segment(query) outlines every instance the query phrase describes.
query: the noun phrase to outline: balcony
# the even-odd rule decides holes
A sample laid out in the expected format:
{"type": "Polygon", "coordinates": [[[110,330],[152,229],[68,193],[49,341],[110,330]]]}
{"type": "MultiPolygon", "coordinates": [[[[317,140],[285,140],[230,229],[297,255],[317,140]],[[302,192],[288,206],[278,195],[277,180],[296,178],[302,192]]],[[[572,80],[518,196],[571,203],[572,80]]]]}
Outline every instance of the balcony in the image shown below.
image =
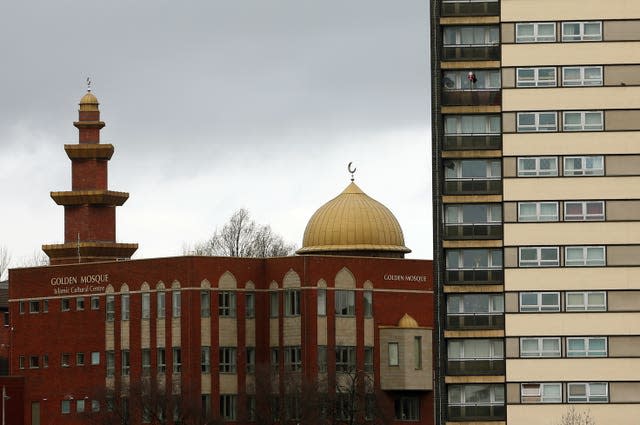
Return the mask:
{"type": "Polygon", "coordinates": [[[500,8],[498,0],[487,0],[483,1],[473,0],[442,0],[441,16],[446,17],[469,16],[496,16],[500,14],[500,8]]]}
{"type": "Polygon", "coordinates": [[[501,90],[497,89],[479,89],[457,90],[452,90],[448,89],[443,91],[442,100],[442,106],[497,106],[501,105],[501,90]]]}
{"type": "Polygon", "coordinates": [[[498,284],[503,282],[504,278],[504,273],[502,268],[487,269],[466,269],[446,270],[445,275],[447,284],[498,284]]]}
{"type": "Polygon", "coordinates": [[[445,239],[455,240],[478,239],[501,239],[503,234],[503,227],[501,223],[473,223],[465,224],[463,223],[459,224],[445,224],[444,231],[444,235],[445,239]]]}
{"type": "Polygon", "coordinates": [[[444,191],[444,195],[479,195],[502,194],[502,182],[500,178],[482,178],[465,178],[445,180],[444,191]]]}
{"type": "Polygon", "coordinates": [[[503,375],[505,372],[505,359],[495,359],[479,358],[477,359],[457,359],[455,360],[449,359],[447,363],[447,375],[459,376],[460,375],[503,375]]]}
{"type": "Polygon", "coordinates": [[[493,420],[504,420],[506,416],[506,408],[504,404],[489,404],[480,403],[476,404],[450,405],[448,407],[448,420],[457,421],[470,421],[493,420]]]}
{"type": "Polygon", "coordinates": [[[444,143],[443,150],[500,150],[502,143],[500,134],[445,134],[444,139],[444,143]]]}
{"type": "Polygon", "coordinates": [[[500,60],[501,51],[499,45],[444,45],[442,51],[442,60],[460,61],[471,60],[500,60]]]}
{"type": "Polygon", "coordinates": [[[459,314],[448,314],[446,317],[446,330],[466,330],[489,329],[504,329],[504,314],[500,313],[499,314],[491,313],[461,313],[459,314]]]}

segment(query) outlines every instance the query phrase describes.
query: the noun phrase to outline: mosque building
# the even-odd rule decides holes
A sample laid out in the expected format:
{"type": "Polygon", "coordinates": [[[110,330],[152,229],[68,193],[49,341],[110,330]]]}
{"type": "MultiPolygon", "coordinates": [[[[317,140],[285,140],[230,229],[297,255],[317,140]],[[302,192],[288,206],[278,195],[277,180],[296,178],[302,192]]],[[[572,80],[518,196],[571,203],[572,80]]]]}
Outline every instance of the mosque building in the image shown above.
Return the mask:
{"type": "Polygon", "coordinates": [[[308,222],[298,256],[274,258],[246,258],[190,256],[131,260],[138,244],[116,243],[115,208],[125,202],[129,194],[108,190],[107,168],[114,146],[100,143],[100,117],[97,98],[89,92],[80,100],[78,144],[64,146],[72,165],[72,191],[51,193],[53,200],[65,208],[65,243],[42,246],[52,265],[9,270],[10,353],[9,372],[16,385],[5,384],[7,425],[30,425],[103,423],[204,424],[220,420],[239,424],[394,423],[433,424],[433,369],[432,365],[433,289],[431,260],[403,259],[408,250],[400,225],[389,209],[364,193],[352,180],[344,191],[318,209],[308,222]]]}

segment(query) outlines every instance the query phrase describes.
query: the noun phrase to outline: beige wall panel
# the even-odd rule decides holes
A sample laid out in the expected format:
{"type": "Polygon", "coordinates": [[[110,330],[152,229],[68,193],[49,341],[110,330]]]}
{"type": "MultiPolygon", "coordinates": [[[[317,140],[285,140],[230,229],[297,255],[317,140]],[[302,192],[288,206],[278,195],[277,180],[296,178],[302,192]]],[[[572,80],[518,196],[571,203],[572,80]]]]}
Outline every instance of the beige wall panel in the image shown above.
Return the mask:
{"type": "MultiPolygon", "coordinates": [[[[524,405],[510,405],[507,409],[507,423],[511,425],[536,425],[558,423],[563,414],[567,412],[570,406],[559,404],[526,404],[524,405]]],[[[594,420],[596,424],[636,425],[638,416],[638,404],[589,404],[588,409],[591,416],[594,420]]]]}
{"type": "MultiPolygon", "coordinates": [[[[579,88],[538,88],[534,90],[512,89],[506,89],[502,90],[503,101],[502,106],[504,111],[527,111],[550,110],[578,110],[591,109],[595,110],[610,109],[630,109],[637,108],[640,95],[640,87],[589,87],[579,88]]],[[[636,47],[640,50],[640,45],[636,47]]]]}
{"type": "Polygon", "coordinates": [[[364,345],[367,346],[374,346],[374,340],[375,336],[374,329],[374,319],[372,318],[368,318],[364,319],[364,345]]]}
{"type": "Polygon", "coordinates": [[[506,157],[504,158],[503,159],[503,176],[506,177],[515,177],[517,172],[516,162],[516,158],[514,157],[506,157]]]}
{"type": "Polygon", "coordinates": [[[356,282],[354,277],[352,273],[348,268],[345,267],[339,271],[336,275],[335,280],[335,288],[340,289],[351,289],[356,287],[356,282]]]}
{"type": "Polygon", "coordinates": [[[156,329],[156,345],[159,347],[165,347],[166,345],[166,326],[165,319],[159,319],[157,320],[156,329]]]}
{"type": "Polygon", "coordinates": [[[624,156],[609,156],[605,158],[605,165],[606,175],[610,176],[621,175],[640,175],[640,155],[626,155],[624,156]]]}
{"type": "MultiPolygon", "coordinates": [[[[517,246],[530,245],[579,245],[588,244],[601,245],[614,244],[637,243],[640,236],[640,222],[554,222],[550,223],[504,223],[504,246],[513,245],[517,246]]],[[[626,264],[621,262],[623,254],[627,258],[630,250],[626,249],[615,258],[619,259],[618,264],[626,264]]],[[[640,245],[634,253],[640,254],[640,245]]],[[[640,257],[633,262],[640,263],[640,257]]],[[[609,247],[606,249],[613,249],[618,247],[609,247]]],[[[612,256],[609,251],[607,257],[612,256]]]]}
{"type": "Polygon", "coordinates": [[[611,85],[615,86],[620,85],[623,83],[627,85],[640,85],[640,65],[622,65],[618,66],[612,65],[607,65],[604,70],[604,85],[611,85]]]}
{"type": "Polygon", "coordinates": [[[238,346],[237,333],[237,321],[235,318],[231,318],[219,317],[218,336],[218,344],[221,346],[238,346]]]}
{"type": "MultiPolygon", "coordinates": [[[[575,132],[557,133],[529,133],[503,134],[503,155],[508,156],[540,155],[551,154],[559,155],[566,154],[574,154],[578,152],[585,154],[626,154],[640,152],[640,132],[599,132],[593,137],[585,137],[585,133],[575,132]]],[[[609,111],[619,113],[624,111],[609,111]]]]}
{"type": "Polygon", "coordinates": [[[640,2],[633,0],[620,0],[604,3],[600,0],[502,0],[501,5],[501,21],[522,21],[522,16],[526,16],[528,21],[544,21],[592,19],[596,16],[602,19],[626,19],[631,16],[640,16],[640,2]]]}
{"type": "Polygon", "coordinates": [[[502,46],[502,67],[539,66],[586,65],[597,64],[615,64],[640,63],[640,42],[624,42],[608,43],[604,42],[572,43],[506,44],[502,46]]]}
{"type": "MultiPolygon", "coordinates": [[[[573,335],[597,336],[602,335],[640,335],[640,321],[637,313],[577,313],[573,314],[557,313],[505,314],[505,335],[510,336],[539,336],[542,332],[546,335],[552,336],[573,335]]],[[[640,375],[640,362],[638,371],[640,375]]]]}
{"type": "Polygon", "coordinates": [[[518,357],[519,355],[519,339],[517,338],[505,338],[505,356],[508,358],[518,357]]]}
{"type": "Polygon", "coordinates": [[[629,20],[627,21],[605,21],[603,24],[603,39],[606,41],[621,41],[636,40],[640,39],[640,20],[629,20]]]}
{"type": "Polygon", "coordinates": [[[299,316],[297,317],[287,317],[283,319],[283,344],[287,346],[297,345],[301,345],[301,334],[302,330],[301,325],[301,317],[299,316]]]}
{"type": "Polygon", "coordinates": [[[515,68],[503,68],[502,71],[502,78],[501,82],[502,84],[502,88],[514,88],[516,85],[516,75],[515,68]]]}
{"type": "Polygon", "coordinates": [[[317,341],[318,345],[328,345],[327,320],[326,316],[321,316],[323,317],[318,317],[317,322],[317,341]]]}
{"type": "Polygon", "coordinates": [[[607,110],[604,117],[605,128],[607,131],[638,130],[640,127],[640,110],[607,110]]]}
{"type": "Polygon", "coordinates": [[[507,202],[503,204],[503,221],[506,222],[517,222],[517,203],[513,202],[507,202]]]}
{"type": "Polygon", "coordinates": [[[210,318],[201,318],[200,321],[201,322],[200,327],[201,332],[200,330],[201,345],[204,346],[211,346],[211,323],[210,318]]]}
{"type": "Polygon", "coordinates": [[[510,359],[506,361],[506,373],[507,381],[514,382],[524,382],[531,381],[535,382],[558,381],[640,381],[640,359],[612,359],[604,358],[582,359],[564,359],[510,359]]]}
{"type": "Polygon", "coordinates": [[[142,320],[141,323],[141,348],[149,348],[150,346],[151,339],[150,330],[150,324],[149,320],[142,320]]]}
{"type": "Polygon", "coordinates": [[[610,403],[640,403],[640,382],[611,382],[609,387],[610,403]]]}
{"type": "Polygon", "coordinates": [[[254,319],[247,319],[245,322],[245,341],[246,345],[251,346],[255,346],[256,336],[256,320],[254,319]]]}
{"type": "Polygon", "coordinates": [[[236,374],[230,374],[226,373],[226,374],[221,373],[219,376],[219,384],[220,394],[238,394],[238,382],[237,384],[238,379],[236,374]]]}
{"type": "Polygon", "coordinates": [[[506,386],[506,399],[507,403],[512,404],[516,404],[520,403],[520,384],[514,383],[507,383],[506,386]]]}
{"type": "Polygon", "coordinates": [[[613,336],[609,338],[609,344],[608,349],[610,357],[640,357],[640,336],[613,336]]]}
{"type": "Polygon", "coordinates": [[[209,374],[205,374],[201,375],[201,394],[211,394],[211,375],[209,374]]]}
{"type": "Polygon", "coordinates": [[[503,197],[505,201],[574,199],[578,200],[587,199],[628,199],[639,195],[636,188],[640,187],[640,177],[564,177],[560,178],[523,178],[505,179],[503,185],[503,197]]]}
{"type": "Polygon", "coordinates": [[[336,345],[355,346],[357,341],[356,336],[356,319],[348,317],[336,317],[335,321],[336,341],[336,345]]]}
{"type": "Polygon", "coordinates": [[[607,220],[640,220],[640,201],[606,201],[606,214],[607,220]]]}
{"type": "Polygon", "coordinates": [[[120,348],[123,349],[128,349],[130,346],[130,322],[128,321],[121,321],[120,332],[120,348]]]}
{"type": "MultiPolygon", "coordinates": [[[[516,132],[516,114],[507,112],[502,114],[502,124],[503,132],[506,133],[512,133],[516,132]]],[[[506,135],[507,134],[503,135],[503,140],[506,135]]],[[[504,152],[504,147],[503,150],[504,152]]]]}
{"type": "Polygon", "coordinates": [[[173,318],[175,319],[171,319],[171,334],[172,346],[180,346],[181,344],[181,329],[180,318],[173,318]]]}
{"type": "Polygon", "coordinates": [[[517,267],[518,265],[518,252],[517,248],[510,248],[508,247],[504,249],[504,266],[507,267],[517,267]]]}
{"type": "Polygon", "coordinates": [[[502,43],[511,43],[515,42],[515,24],[511,23],[502,23],[501,26],[501,39],[502,43]]]}
{"type": "Polygon", "coordinates": [[[269,320],[269,336],[270,346],[278,346],[280,345],[279,340],[279,320],[276,318],[272,318],[270,319],[269,320]]]}
{"type": "Polygon", "coordinates": [[[115,339],[114,332],[115,326],[114,322],[106,322],[105,329],[105,350],[110,351],[114,350],[115,348],[115,339]]]}
{"type": "MultiPolygon", "coordinates": [[[[640,265],[640,245],[636,245],[634,246],[611,246],[607,248],[607,264],[610,266],[615,266],[620,265],[624,266],[633,265],[640,265]]],[[[637,243],[639,234],[637,231],[633,235],[635,236],[635,240],[637,243]]],[[[634,226],[632,229],[637,230],[634,226]]]]}
{"type": "Polygon", "coordinates": [[[518,304],[519,306],[518,298],[518,294],[513,292],[507,292],[506,294],[505,292],[505,297],[504,302],[505,312],[509,313],[513,313],[518,312],[518,304]]]}
{"type": "Polygon", "coordinates": [[[608,311],[640,311],[640,289],[635,291],[612,291],[607,294],[608,300],[608,311]]]}
{"type": "Polygon", "coordinates": [[[291,270],[288,271],[283,280],[283,288],[299,288],[301,284],[301,281],[299,276],[296,272],[291,269],[291,270]]]}
{"type": "Polygon", "coordinates": [[[505,269],[505,291],[544,290],[557,290],[561,288],[565,290],[583,290],[630,289],[640,289],[640,267],[591,268],[552,268],[548,269],[542,268],[538,269],[534,268],[505,269]]]}

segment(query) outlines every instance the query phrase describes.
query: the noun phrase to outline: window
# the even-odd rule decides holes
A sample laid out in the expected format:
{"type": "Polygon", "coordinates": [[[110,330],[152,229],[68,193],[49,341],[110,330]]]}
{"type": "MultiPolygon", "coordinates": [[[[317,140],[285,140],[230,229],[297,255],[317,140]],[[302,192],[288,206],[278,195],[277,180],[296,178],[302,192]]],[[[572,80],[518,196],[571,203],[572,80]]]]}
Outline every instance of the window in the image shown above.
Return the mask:
{"type": "Polygon", "coordinates": [[[45,299],[44,301],[43,299],[42,311],[45,313],[49,312],[48,311],[48,307],[49,301],[45,299]]]}
{"type": "Polygon", "coordinates": [[[337,316],[355,316],[355,292],[352,290],[335,290],[335,310],[337,316]]]}
{"type": "Polygon", "coordinates": [[[151,351],[149,348],[145,348],[141,350],[142,366],[142,376],[150,376],[151,374],[151,351]]]}
{"type": "Polygon", "coordinates": [[[36,369],[40,367],[39,360],[39,356],[35,355],[37,356],[30,356],[29,359],[29,368],[34,369],[36,369]]]}
{"type": "Polygon", "coordinates": [[[500,70],[477,70],[448,70],[443,73],[443,79],[444,89],[457,91],[462,90],[497,90],[501,88],[500,70]],[[475,77],[476,82],[472,82],[469,78],[469,72],[472,72],[475,77]]]}
{"type": "Polygon", "coordinates": [[[448,26],[443,29],[443,46],[462,46],[466,47],[477,46],[487,46],[499,44],[499,30],[498,26],[448,26]]]}
{"type": "Polygon", "coordinates": [[[247,292],[245,295],[245,313],[247,318],[254,318],[255,316],[255,293],[253,292],[247,292]]]}
{"type": "Polygon", "coordinates": [[[317,293],[317,314],[320,316],[325,316],[326,314],[326,289],[322,288],[318,288],[317,293]]]}
{"type": "Polygon", "coordinates": [[[174,347],[172,348],[173,360],[173,373],[180,373],[181,371],[181,348],[179,347],[174,347]]]}
{"type": "Polygon", "coordinates": [[[209,374],[211,370],[211,365],[210,356],[211,348],[208,346],[205,346],[201,347],[201,372],[205,374],[209,374]]]}
{"type": "Polygon", "coordinates": [[[559,266],[559,251],[558,247],[519,247],[519,267],[555,267],[559,266]]]}
{"type": "Polygon", "coordinates": [[[172,317],[175,318],[179,318],[181,315],[181,295],[180,291],[176,290],[172,290],[172,317]]]}
{"type": "Polygon", "coordinates": [[[422,337],[420,336],[414,336],[414,366],[415,370],[422,369],[422,337]]]}
{"type": "Polygon", "coordinates": [[[61,311],[70,311],[71,309],[71,300],[68,298],[64,298],[62,299],[61,300],[61,311]]]}
{"type": "Polygon", "coordinates": [[[49,364],[49,358],[48,354],[44,354],[42,360],[42,367],[44,368],[48,368],[49,364]]]}
{"type": "Polygon", "coordinates": [[[584,67],[562,67],[562,82],[563,86],[601,86],[603,83],[603,70],[602,66],[588,66],[584,67]]]}
{"type": "Polygon", "coordinates": [[[570,403],[589,403],[608,402],[608,383],[567,383],[568,401],[570,403]]]}
{"type": "Polygon", "coordinates": [[[447,270],[484,269],[498,269],[502,267],[502,250],[498,249],[465,249],[461,250],[447,250],[446,255],[446,266],[447,270]]]}
{"type": "Polygon", "coordinates": [[[327,371],[327,346],[318,346],[318,360],[317,358],[318,366],[318,372],[322,373],[326,373],[327,371]]]}
{"type": "Polygon", "coordinates": [[[561,403],[562,401],[561,383],[523,383],[521,386],[521,403],[561,403]]]}
{"type": "Polygon", "coordinates": [[[130,373],[130,354],[129,350],[122,350],[121,352],[122,372],[122,376],[128,376],[130,373]]]}
{"type": "Polygon", "coordinates": [[[76,401],[76,411],[79,413],[83,413],[85,410],[85,400],[83,399],[76,401]]]}
{"type": "Polygon", "coordinates": [[[520,338],[520,357],[560,357],[561,353],[560,346],[560,338],[556,337],[548,337],[546,338],[543,337],[539,338],[520,338]]]}
{"type": "Polygon", "coordinates": [[[556,42],[556,24],[553,22],[543,22],[539,23],[516,23],[516,42],[519,43],[548,42],[556,42]]]}
{"type": "Polygon", "coordinates": [[[85,301],[84,297],[80,297],[76,298],[76,310],[79,311],[83,311],[85,308],[85,301]]]}
{"type": "Polygon", "coordinates": [[[150,311],[151,309],[150,302],[150,298],[151,294],[147,292],[143,292],[141,295],[141,315],[142,319],[149,319],[151,315],[150,311]]]}
{"type": "Polygon", "coordinates": [[[558,213],[558,202],[518,202],[518,221],[523,222],[533,222],[554,221],[558,221],[559,216],[558,213]]]}
{"type": "Polygon", "coordinates": [[[202,418],[209,418],[211,415],[211,395],[209,394],[202,394],[201,397],[201,410],[202,418]]]}
{"type": "Polygon", "coordinates": [[[566,292],[566,311],[606,311],[607,307],[606,300],[606,292],[602,291],[587,292],[566,292]]]}
{"type": "Polygon", "coordinates": [[[394,402],[394,414],[396,420],[407,421],[420,421],[420,407],[419,398],[416,396],[405,396],[396,398],[394,402]]]}
{"type": "Polygon", "coordinates": [[[69,400],[62,400],[61,403],[61,413],[64,414],[69,414],[71,409],[71,401],[69,400]]]}
{"type": "Polygon", "coordinates": [[[299,394],[286,394],[284,399],[285,409],[285,418],[288,420],[297,420],[301,419],[302,415],[302,411],[301,398],[299,394]]]}
{"type": "Polygon", "coordinates": [[[476,228],[477,232],[482,232],[482,228],[486,228],[483,234],[488,234],[489,232],[487,225],[492,224],[499,224],[502,220],[502,206],[499,204],[450,204],[445,206],[445,224],[452,226],[468,225],[469,228],[476,228]]]}
{"type": "Polygon", "coordinates": [[[603,131],[603,111],[567,111],[563,113],[563,131],[603,131]]]}
{"type": "Polygon", "coordinates": [[[369,346],[365,346],[364,349],[364,371],[367,372],[373,372],[374,370],[374,347],[369,346]]]}
{"type": "Polygon", "coordinates": [[[29,304],[29,312],[32,313],[39,313],[40,311],[40,302],[38,301],[30,301],[29,304]]]}
{"type": "Polygon", "coordinates": [[[26,303],[24,301],[20,301],[19,304],[19,313],[24,315],[26,307],[26,303]]]}
{"type": "Polygon", "coordinates": [[[388,344],[388,362],[389,366],[399,366],[399,344],[396,342],[391,342],[389,343],[388,344]]]}
{"type": "Polygon", "coordinates": [[[451,339],[447,341],[448,357],[449,361],[473,361],[500,360],[504,359],[503,341],[499,339],[474,339],[451,339]]]}
{"type": "Polygon", "coordinates": [[[373,291],[369,290],[365,290],[364,292],[363,290],[363,313],[365,318],[371,318],[373,315],[373,308],[372,304],[373,300],[373,291]]]}
{"type": "Polygon", "coordinates": [[[604,337],[567,337],[566,341],[567,347],[567,357],[607,357],[607,339],[604,337]]]}
{"type": "Polygon", "coordinates": [[[100,411],[100,401],[98,400],[92,400],[91,403],[91,411],[95,413],[100,411]]]}
{"type": "Polygon", "coordinates": [[[557,112],[519,112],[517,115],[517,132],[544,132],[557,131],[557,112]]]}
{"type": "Polygon", "coordinates": [[[121,297],[121,320],[129,320],[130,316],[130,298],[129,294],[122,294],[121,297]]]}
{"type": "Polygon", "coordinates": [[[516,87],[554,87],[557,85],[556,80],[556,67],[541,67],[539,68],[517,68],[516,74],[517,78],[516,87]]]}
{"type": "Polygon", "coordinates": [[[200,313],[201,317],[205,318],[210,317],[211,310],[210,307],[210,293],[207,289],[207,291],[201,291],[200,294],[200,313]]]}
{"type": "Polygon", "coordinates": [[[248,395],[246,396],[247,406],[247,417],[248,421],[252,421],[252,422],[256,420],[256,396],[254,395],[248,395]]]}
{"type": "Polygon", "coordinates": [[[105,353],[106,357],[106,376],[109,377],[113,377],[115,374],[115,353],[112,351],[108,351],[105,353]]]}
{"type": "Polygon", "coordinates": [[[157,365],[158,373],[165,373],[166,369],[166,352],[164,347],[161,347],[157,349],[157,365]]]}
{"type": "Polygon", "coordinates": [[[279,367],[279,349],[276,347],[272,347],[270,350],[270,361],[271,367],[273,371],[278,371],[279,367]]]}
{"type": "Polygon", "coordinates": [[[228,421],[232,421],[236,420],[236,395],[222,394],[224,395],[220,395],[220,415],[223,420],[228,421]]]}
{"type": "Polygon", "coordinates": [[[100,363],[100,352],[94,351],[95,352],[91,352],[91,357],[90,362],[91,360],[91,365],[99,365],[100,363]]]}
{"type": "Polygon", "coordinates": [[[605,219],[605,205],[604,201],[564,201],[564,221],[601,221],[605,219]]]}
{"type": "Polygon", "coordinates": [[[528,177],[551,176],[558,176],[557,157],[518,157],[518,177],[528,177]]]}
{"type": "Polygon", "coordinates": [[[164,291],[159,291],[157,294],[157,316],[159,319],[164,317],[166,313],[166,304],[165,299],[166,299],[164,291]]]}
{"type": "Polygon", "coordinates": [[[448,296],[447,301],[447,314],[467,314],[471,315],[492,314],[500,314],[504,312],[504,299],[503,295],[475,294],[453,294],[448,296]]]}
{"type": "Polygon", "coordinates": [[[289,289],[284,291],[285,313],[285,316],[300,316],[300,290],[295,290],[289,289]]]}
{"type": "Polygon", "coordinates": [[[76,365],[79,366],[83,366],[85,363],[85,354],[81,352],[77,353],[76,354],[76,365]]]}
{"type": "Polygon", "coordinates": [[[474,159],[472,160],[451,160],[445,162],[445,179],[450,180],[497,179],[501,178],[501,160],[492,160],[474,159]]]}
{"type": "Polygon", "coordinates": [[[504,405],[505,399],[505,394],[504,385],[498,384],[458,384],[456,385],[448,385],[448,402],[450,406],[455,406],[459,407],[470,406],[476,407],[481,406],[489,406],[504,405]]]}
{"type": "Polygon", "coordinates": [[[219,352],[219,369],[220,373],[236,373],[236,348],[232,347],[220,347],[219,352]]]}
{"type": "Polygon", "coordinates": [[[71,364],[70,360],[71,358],[71,354],[69,353],[63,353],[61,357],[61,366],[64,367],[69,367],[71,364]]]}
{"type": "Polygon", "coordinates": [[[236,317],[236,293],[229,291],[222,291],[218,293],[218,306],[219,310],[218,312],[219,316],[224,317],[236,317]]]}
{"type": "Polygon", "coordinates": [[[578,157],[564,157],[564,176],[570,176],[595,175],[604,175],[604,161],[603,156],[582,156],[578,157]]]}
{"type": "Polygon", "coordinates": [[[255,373],[255,369],[256,357],[255,347],[246,347],[246,371],[250,374],[255,373]]]}
{"type": "Polygon", "coordinates": [[[113,295],[107,295],[106,298],[106,322],[110,322],[114,321],[115,317],[115,296],[113,295]]]}
{"type": "Polygon", "coordinates": [[[499,115],[448,115],[444,117],[445,125],[445,135],[480,135],[499,134],[501,131],[501,119],[499,115]]]}
{"type": "Polygon", "coordinates": [[[270,317],[275,318],[279,316],[279,304],[278,293],[277,291],[273,291],[269,293],[270,297],[270,317]]]}
{"type": "Polygon", "coordinates": [[[555,312],[560,311],[560,296],[559,292],[522,292],[520,295],[520,312],[555,312]]]}
{"type": "Polygon", "coordinates": [[[604,266],[606,262],[605,259],[605,246],[573,246],[565,248],[565,265],[568,266],[604,266]]]}
{"type": "Polygon", "coordinates": [[[99,310],[100,306],[100,297],[98,296],[92,296],[90,299],[90,306],[91,310],[99,310]]]}
{"type": "Polygon", "coordinates": [[[562,42],[587,41],[598,41],[602,40],[602,23],[598,21],[594,21],[590,22],[562,22],[562,42]]]}
{"type": "Polygon", "coordinates": [[[19,369],[24,369],[25,367],[25,356],[21,355],[19,357],[19,369]]]}
{"type": "Polygon", "coordinates": [[[335,346],[336,360],[336,372],[350,372],[355,370],[356,362],[355,355],[356,351],[354,346],[335,346]]]}
{"type": "Polygon", "coordinates": [[[285,370],[294,371],[298,371],[302,369],[302,352],[300,346],[294,346],[290,347],[285,347],[284,349],[285,359],[284,357],[285,366],[285,370]]]}

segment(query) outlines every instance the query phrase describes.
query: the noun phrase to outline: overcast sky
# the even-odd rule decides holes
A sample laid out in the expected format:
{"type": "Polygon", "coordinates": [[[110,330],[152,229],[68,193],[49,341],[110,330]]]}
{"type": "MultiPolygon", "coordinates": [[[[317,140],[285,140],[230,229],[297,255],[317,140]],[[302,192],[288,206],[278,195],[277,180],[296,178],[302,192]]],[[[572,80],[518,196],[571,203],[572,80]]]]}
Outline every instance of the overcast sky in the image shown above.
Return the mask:
{"type": "Polygon", "coordinates": [[[24,2],[4,2],[0,9],[0,180],[1,206],[0,243],[10,250],[15,266],[38,251],[43,243],[63,243],[63,208],[51,201],[49,191],[71,190],[71,167],[62,145],[77,142],[77,103],[86,90],[85,79],[90,75],[106,127],[101,131],[102,142],[115,145],[115,153],[109,164],[109,189],[130,192],[130,199],[117,212],[117,241],[137,243],[140,247],[134,258],[180,255],[184,244],[202,240],[239,208],[246,207],[258,223],[269,224],[289,241],[300,246],[305,225],[315,210],[342,191],[350,181],[346,164],[352,160],[357,168],[356,182],[365,192],[391,209],[401,223],[411,258],[432,258],[431,225],[428,42],[428,6],[425,0],[196,0],[180,2],[159,0],[111,1],[44,0],[24,2]]]}

